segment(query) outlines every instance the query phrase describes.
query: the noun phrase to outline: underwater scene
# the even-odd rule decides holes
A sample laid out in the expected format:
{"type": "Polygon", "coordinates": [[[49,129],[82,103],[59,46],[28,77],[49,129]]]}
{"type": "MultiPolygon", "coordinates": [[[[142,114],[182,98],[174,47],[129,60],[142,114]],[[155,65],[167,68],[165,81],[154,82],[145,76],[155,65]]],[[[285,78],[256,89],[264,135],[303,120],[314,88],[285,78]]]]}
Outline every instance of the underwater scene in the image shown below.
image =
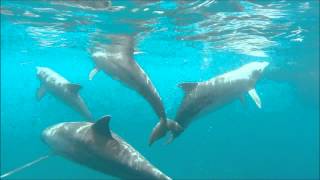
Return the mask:
{"type": "Polygon", "coordinates": [[[220,180],[242,179],[299,179],[304,180],[319,179],[319,0],[1,0],[1,179],[214,179],[220,180]]]}

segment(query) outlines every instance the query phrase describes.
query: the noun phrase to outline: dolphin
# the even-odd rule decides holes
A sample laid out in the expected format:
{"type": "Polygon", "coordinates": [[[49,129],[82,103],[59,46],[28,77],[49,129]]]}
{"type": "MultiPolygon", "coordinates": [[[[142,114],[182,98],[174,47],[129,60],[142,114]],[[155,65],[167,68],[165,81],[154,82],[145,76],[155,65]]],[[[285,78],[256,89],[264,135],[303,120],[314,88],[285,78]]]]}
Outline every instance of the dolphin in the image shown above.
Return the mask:
{"type": "Polygon", "coordinates": [[[102,47],[94,49],[92,54],[93,60],[96,65],[94,69],[89,73],[89,79],[92,80],[96,73],[101,70],[108,74],[113,78],[120,81],[130,88],[134,90],[144,97],[149,103],[153,109],[156,113],[160,120],[157,124],[153,129],[149,141],[149,146],[156,140],[164,136],[168,130],[173,130],[177,131],[182,128],[175,122],[167,118],[165,110],[160,96],[153,84],[146,73],[144,71],[133,59],[134,49],[134,44],[132,36],[122,35],[108,35],[107,37],[111,40],[111,44],[107,44],[102,47]]]}
{"type": "Polygon", "coordinates": [[[260,79],[260,77],[264,70],[269,64],[268,62],[251,62],[237,69],[215,77],[203,82],[189,82],[178,84],[183,89],[184,93],[184,97],[176,114],[175,121],[184,129],[179,131],[171,131],[171,136],[167,143],[171,142],[183,132],[193,120],[197,116],[205,114],[205,112],[210,112],[216,110],[221,107],[237,99],[244,103],[244,94],[248,92],[251,97],[254,101],[258,108],[261,108],[261,101],[255,89],[256,82],[260,79]]]}
{"type": "Polygon", "coordinates": [[[124,140],[110,130],[109,125],[111,117],[109,116],[105,116],[94,123],[90,122],[66,122],[57,124],[47,128],[43,131],[42,136],[43,141],[51,147],[55,153],[83,165],[106,174],[123,179],[150,179],[167,180],[171,179],[154,166],[136,150],[124,140]]]}
{"type": "Polygon", "coordinates": [[[82,115],[88,120],[90,121],[92,120],[92,116],[85,103],[79,94],[79,90],[81,89],[81,85],[71,83],[63,77],[51,69],[46,67],[36,67],[37,72],[37,76],[40,81],[40,86],[37,90],[36,96],[38,101],[39,100],[43,98],[42,97],[47,93],[45,92],[49,92],[52,94],[56,97],[60,99],[67,104],[77,111],[82,115]]]}

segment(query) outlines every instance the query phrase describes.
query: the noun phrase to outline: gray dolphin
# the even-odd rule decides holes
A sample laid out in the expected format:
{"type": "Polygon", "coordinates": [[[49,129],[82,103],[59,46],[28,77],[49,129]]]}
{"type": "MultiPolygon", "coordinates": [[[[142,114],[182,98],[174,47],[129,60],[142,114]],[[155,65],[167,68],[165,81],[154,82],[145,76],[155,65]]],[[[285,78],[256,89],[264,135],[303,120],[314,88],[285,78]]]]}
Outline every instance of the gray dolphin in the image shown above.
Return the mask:
{"type": "Polygon", "coordinates": [[[66,122],[55,125],[44,130],[42,135],[44,142],[50,146],[54,151],[56,153],[76,162],[101,172],[124,179],[154,179],[169,180],[170,178],[155,167],[136,150],[124,140],[110,130],[109,125],[111,117],[109,116],[103,116],[101,119],[94,123],[88,122],[66,122]]]}
{"type": "MultiPolygon", "coordinates": [[[[268,62],[251,62],[237,69],[215,77],[203,82],[194,82],[182,83],[178,85],[184,90],[184,97],[176,115],[175,120],[177,123],[185,129],[192,121],[195,117],[205,113],[209,111],[213,111],[231,102],[236,99],[240,99],[243,104],[244,102],[244,95],[247,91],[251,97],[259,108],[261,108],[261,100],[256,92],[255,87],[256,83],[259,79],[264,70],[269,64],[268,62]]],[[[180,135],[183,131],[171,131],[172,135],[169,140],[168,143],[172,142],[176,137],[180,135]]]]}
{"type": "Polygon", "coordinates": [[[181,128],[177,123],[168,119],[162,102],[160,97],[156,89],[151,81],[147,75],[139,65],[135,61],[133,58],[134,50],[134,44],[132,36],[120,35],[107,35],[108,39],[111,40],[111,43],[95,49],[92,54],[93,60],[97,66],[89,73],[89,79],[92,80],[96,73],[101,70],[108,74],[113,78],[123,83],[137,92],[145,98],[153,108],[160,120],[157,124],[153,130],[149,140],[149,146],[156,140],[164,136],[168,130],[180,130],[181,128]]]}
{"type": "Polygon", "coordinates": [[[49,68],[45,67],[36,67],[37,72],[37,76],[41,83],[40,86],[37,91],[36,96],[39,101],[47,92],[49,92],[53,94],[53,95],[72,107],[74,109],[80,113],[82,115],[88,120],[92,121],[92,116],[86,105],[81,97],[78,92],[81,88],[81,86],[80,85],[71,83],[63,77],[49,68]]]}

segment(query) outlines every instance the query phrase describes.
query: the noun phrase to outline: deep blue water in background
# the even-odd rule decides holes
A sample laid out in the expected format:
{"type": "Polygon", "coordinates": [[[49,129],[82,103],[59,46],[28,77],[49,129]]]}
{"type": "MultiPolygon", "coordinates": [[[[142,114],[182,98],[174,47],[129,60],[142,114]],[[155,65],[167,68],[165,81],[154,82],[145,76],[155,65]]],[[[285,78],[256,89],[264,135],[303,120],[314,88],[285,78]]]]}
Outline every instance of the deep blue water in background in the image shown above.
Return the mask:
{"type": "MultiPolygon", "coordinates": [[[[238,1],[234,0],[180,1],[155,1],[151,3],[136,0],[132,1],[112,1],[112,10],[89,8],[72,3],[55,4],[50,1],[17,1],[1,0],[1,174],[48,153],[49,149],[40,139],[41,132],[48,126],[65,121],[80,121],[84,119],[71,109],[49,94],[37,103],[35,95],[39,82],[36,76],[35,66],[48,66],[71,81],[82,85],[81,94],[96,119],[106,114],[112,115],[111,129],[132,145],[162,171],[173,178],[260,179],[319,179],[319,1],[314,0],[290,1],[238,1]],[[250,98],[245,96],[249,106],[245,107],[237,100],[219,110],[197,119],[173,144],[164,145],[164,140],[149,147],[147,143],[151,130],[158,120],[148,103],[138,94],[101,72],[92,81],[88,81],[88,74],[94,66],[90,54],[90,49],[97,44],[104,44],[101,36],[106,34],[124,34],[133,36],[136,43],[135,49],[144,53],[135,55],[135,59],[150,77],[161,96],[169,117],[173,118],[183,95],[177,84],[186,81],[202,81],[234,69],[246,63],[254,61],[269,61],[270,65],[263,79],[257,83],[257,91],[262,101],[262,109],[258,109],[250,98]]],[[[31,167],[9,177],[11,178],[24,179],[112,178],[69,161],[58,155],[31,167]]]]}

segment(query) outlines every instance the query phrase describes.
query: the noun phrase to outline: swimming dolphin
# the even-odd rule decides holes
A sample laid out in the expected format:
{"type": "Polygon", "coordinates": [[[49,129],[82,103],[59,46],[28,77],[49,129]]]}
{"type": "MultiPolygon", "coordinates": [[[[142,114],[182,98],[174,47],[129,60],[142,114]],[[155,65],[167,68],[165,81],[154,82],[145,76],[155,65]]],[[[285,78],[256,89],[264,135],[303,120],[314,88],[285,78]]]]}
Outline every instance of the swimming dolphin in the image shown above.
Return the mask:
{"type": "Polygon", "coordinates": [[[103,116],[101,119],[94,123],[88,122],[66,122],[55,125],[44,130],[42,136],[45,143],[49,145],[54,151],[56,153],[76,162],[101,172],[124,179],[150,179],[169,180],[170,178],[155,167],[136,150],[124,140],[110,130],[109,125],[111,117],[109,116],[103,116]]]}
{"type": "MultiPolygon", "coordinates": [[[[247,91],[251,97],[259,108],[261,108],[261,100],[256,92],[255,87],[256,83],[259,79],[264,70],[269,64],[268,62],[251,62],[237,69],[218,76],[203,82],[192,82],[182,83],[178,85],[184,90],[184,97],[176,115],[175,120],[177,123],[185,129],[192,121],[195,117],[205,113],[203,112],[211,111],[215,110],[231,102],[236,99],[240,99],[244,103],[244,95],[247,91]]],[[[171,131],[172,133],[168,143],[172,142],[176,137],[180,135],[183,131],[171,131]]]]}
{"type": "Polygon", "coordinates": [[[63,77],[49,68],[45,67],[36,67],[37,72],[37,76],[41,83],[39,88],[38,89],[36,94],[37,100],[39,100],[48,92],[52,93],[54,96],[60,99],[64,102],[69,105],[90,121],[92,120],[92,116],[86,105],[81,97],[78,92],[81,88],[81,86],[80,85],[71,83],[63,77]]]}
{"type": "Polygon", "coordinates": [[[101,70],[108,74],[113,78],[123,83],[137,92],[145,98],[153,108],[160,120],[157,124],[153,130],[149,140],[149,146],[156,140],[164,136],[168,130],[179,130],[182,128],[175,122],[167,119],[166,113],[162,102],[160,97],[156,89],[147,75],[139,65],[135,62],[133,58],[134,48],[134,44],[132,36],[120,35],[110,35],[107,37],[111,40],[111,44],[103,46],[102,48],[98,48],[94,50],[92,56],[96,66],[89,74],[89,79],[92,80],[96,73],[101,70]]]}

